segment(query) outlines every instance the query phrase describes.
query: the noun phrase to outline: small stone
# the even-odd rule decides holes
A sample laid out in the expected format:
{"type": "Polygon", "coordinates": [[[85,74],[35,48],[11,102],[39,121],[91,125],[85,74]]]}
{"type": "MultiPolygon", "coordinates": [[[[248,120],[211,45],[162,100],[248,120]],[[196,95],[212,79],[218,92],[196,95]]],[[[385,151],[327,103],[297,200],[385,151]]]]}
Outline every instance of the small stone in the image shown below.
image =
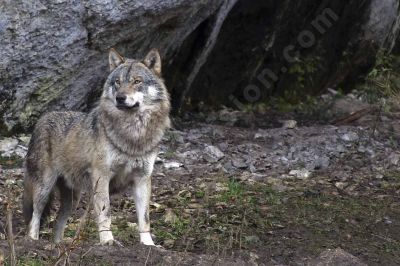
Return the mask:
{"type": "Polygon", "coordinates": [[[255,164],[250,164],[250,165],[249,169],[251,173],[256,173],[257,172],[257,168],[253,165],[255,164]]]}
{"type": "Polygon", "coordinates": [[[225,155],[220,149],[215,146],[206,146],[203,156],[204,160],[205,160],[210,163],[214,163],[217,162],[222,159],[225,155]]]}
{"type": "Polygon", "coordinates": [[[21,145],[18,145],[14,151],[14,154],[19,157],[21,158],[25,158],[28,149],[25,147],[21,145]]]}
{"type": "Polygon", "coordinates": [[[283,123],[282,127],[286,129],[292,129],[296,128],[297,124],[297,121],[293,120],[284,120],[286,121],[282,121],[282,125],[283,123]]]}
{"type": "Polygon", "coordinates": [[[5,240],[6,238],[5,234],[1,233],[0,234],[0,240],[5,240]]]}
{"type": "Polygon", "coordinates": [[[267,131],[259,129],[255,135],[254,134],[254,139],[263,139],[271,137],[271,136],[267,131]]]}
{"type": "Polygon", "coordinates": [[[294,176],[299,179],[306,179],[310,177],[311,176],[311,172],[309,170],[305,169],[300,169],[302,170],[291,170],[289,173],[290,176],[294,176]]]}
{"type": "Polygon", "coordinates": [[[164,222],[167,223],[171,224],[175,223],[178,219],[177,215],[170,209],[166,209],[164,217],[164,222]]]}
{"type": "Polygon", "coordinates": [[[43,246],[44,250],[50,251],[55,249],[55,247],[56,247],[54,243],[50,243],[48,244],[47,244],[43,246]]]}
{"type": "Polygon", "coordinates": [[[28,146],[31,138],[30,136],[22,135],[18,137],[19,141],[25,146],[28,146]]]}
{"type": "Polygon", "coordinates": [[[167,169],[179,168],[183,166],[183,164],[178,162],[166,162],[168,163],[164,163],[164,167],[167,169]]]}
{"type": "Polygon", "coordinates": [[[245,236],[245,241],[249,243],[257,243],[261,240],[260,239],[258,236],[254,235],[250,236],[245,236]]]}
{"type": "Polygon", "coordinates": [[[229,161],[225,163],[222,167],[223,167],[222,170],[226,173],[231,173],[235,171],[235,169],[232,164],[231,161],[229,161]]]}
{"type": "Polygon", "coordinates": [[[16,181],[12,179],[8,179],[5,181],[5,185],[10,186],[16,184],[16,181]]]}
{"type": "Polygon", "coordinates": [[[18,144],[18,140],[16,139],[10,138],[6,138],[0,141],[0,152],[2,156],[9,157],[11,156],[18,144]]]}
{"type": "Polygon", "coordinates": [[[134,230],[138,230],[138,226],[137,223],[127,222],[128,229],[129,228],[130,228],[134,230]]]}
{"type": "Polygon", "coordinates": [[[201,138],[203,135],[199,133],[189,133],[187,137],[187,139],[191,141],[195,141],[201,138]]]}
{"type": "Polygon", "coordinates": [[[325,251],[316,259],[308,263],[307,265],[312,266],[334,266],[338,265],[357,266],[367,266],[367,264],[363,263],[361,260],[354,256],[339,248],[334,250],[329,249],[325,251]]]}
{"type": "Polygon", "coordinates": [[[392,153],[388,158],[388,160],[390,163],[391,164],[395,166],[397,166],[399,163],[400,159],[400,155],[396,153],[392,153]]]}
{"type": "Polygon", "coordinates": [[[233,159],[232,161],[232,165],[236,168],[240,169],[244,169],[248,168],[248,164],[246,164],[246,162],[242,159],[233,159]]]}
{"type": "Polygon", "coordinates": [[[175,240],[171,239],[167,239],[163,241],[163,246],[166,248],[172,248],[174,246],[175,240]]]}
{"type": "Polygon", "coordinates": [[[354,142],[359,140],[359,137],[357,133],[353,132],[348,132],[350,133],[347,133],[341,136],[341,139],[348,142],[354,142]]]}
{"type": "Polygon", "coordinates": [[[343,182],[335,182],[335,187],[342,190],[347,186],[347,183],[343,182]]]}
{"type": "Polygon", "coordinates": [[[389,217],[385,216],[384,218],[383,216],[383,222],[387,225],[389,225],[393,223],[393,222],[389,217]]]}

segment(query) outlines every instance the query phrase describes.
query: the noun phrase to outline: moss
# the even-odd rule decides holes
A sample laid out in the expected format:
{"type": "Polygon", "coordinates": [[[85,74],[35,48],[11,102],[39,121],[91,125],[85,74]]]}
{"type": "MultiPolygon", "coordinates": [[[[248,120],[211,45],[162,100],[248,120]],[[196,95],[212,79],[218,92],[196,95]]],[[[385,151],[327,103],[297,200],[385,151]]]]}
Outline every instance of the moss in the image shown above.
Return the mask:
{"type": "Polygon", "coordinates": [[[38,79],[37,88],[32,94],[20,114],[18,120],[21,125],[25,128],[31,127],[34,122],[41,114],[51,102],[59,97],[63,91],[66,85],[63,79],[59,79],[54,77],[45,77],[38,79]]]}
{"type": "Polygon", "coordinates": [[[390,54],[383,50],[378,52],[375,65],[373,69],[369,72],[367,76],[366,83],[361,86],[362,96],[368,101],[372,103],[376,103],[378,98],[379,99],[382,97],[394,99],[398,102],[400,101],[400,74],[398,70],[400,66],[400,56],[396,55],[390,54]]]}

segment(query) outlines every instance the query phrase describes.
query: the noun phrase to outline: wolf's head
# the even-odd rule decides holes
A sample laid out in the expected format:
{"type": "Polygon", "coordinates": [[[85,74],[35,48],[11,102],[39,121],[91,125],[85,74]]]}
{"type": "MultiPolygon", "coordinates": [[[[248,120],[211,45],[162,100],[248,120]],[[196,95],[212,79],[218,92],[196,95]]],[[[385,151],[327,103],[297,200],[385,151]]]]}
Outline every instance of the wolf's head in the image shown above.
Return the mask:
{"type": "Polygon", "coordinates": [[[102,97],[103,102],[107,100],[108,106],[113,105],[113,107],[123,112],[139,112],[154,108],[161,103],[169,101],[168,93],[161,77],[161,59],[157,50],[153,49],[147,54],[143,60],[127,59],[118,54],[113,48],[109,53],[109,64],[111,72],[106,81],[102,97]]]}

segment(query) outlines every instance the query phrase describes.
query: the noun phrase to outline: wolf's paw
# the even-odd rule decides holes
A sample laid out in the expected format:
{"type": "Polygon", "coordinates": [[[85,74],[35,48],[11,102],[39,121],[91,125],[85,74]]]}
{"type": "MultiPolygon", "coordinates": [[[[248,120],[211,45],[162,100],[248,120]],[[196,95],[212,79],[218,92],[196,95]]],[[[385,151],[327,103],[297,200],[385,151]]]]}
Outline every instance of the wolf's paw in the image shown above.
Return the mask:
{"type": "Polygon", "coordinates": [[[154,242],[153,242],[151,234],[148,232],[144,233],[140,233],[140,243],[144,245],[151,246],[155,246],[154,242]]]}
{"type": "Polygon", "coordinates": [[[35,240],[33,241],[39,240],[39,233],[37,232],[29,232],[28,236],[27,238],[31,240],[35,240]]]}
{"type": "Polygon", "coordinates": [[[124,247],[123,244],[118,241],[114,239],[108,239],[110,240],[105,240],[101,241],[98,245],[105,246],[115,246],[124,247]]]}

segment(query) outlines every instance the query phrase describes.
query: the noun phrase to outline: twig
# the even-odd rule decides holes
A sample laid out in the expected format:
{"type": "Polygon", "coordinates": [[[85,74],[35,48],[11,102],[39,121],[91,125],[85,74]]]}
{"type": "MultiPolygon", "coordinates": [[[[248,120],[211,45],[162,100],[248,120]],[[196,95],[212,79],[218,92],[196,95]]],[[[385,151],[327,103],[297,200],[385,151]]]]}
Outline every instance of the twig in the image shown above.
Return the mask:
{"type": "Polygon", "coordinates": [[[15,251],[14,238],[12,222],[12,214],[11,203],[9,202],[7,202],[6,212],[7,212],[6,216],[7,235],[9,247],[10,247],[10,264],[11,266],[15,266],[16,264],[16,255],[15,251]]]}
{"type": "Polygon", "coordinates": [[[150,245],[149,249],[145,263],[145,266],[147,266],[148,261],[152,248],[150,245]]]}
{"type": "Polygon", "coordinates": [[[373,107],[368,107],[355,112],[347,116],[334,121],[333,124],[337,126],[349,124],[353,122],[358,120],[364,116],[369,114],[377,110],[377,108],[373,107]]]}
{"type": "Polygon", "coordinates": [[[181,96],[179,104],[179,112],[181,112],[185,103],[185,101],[190,94],[192,90],[192,85],[200,70],[206,62],[206,61],[210,54],[216,43],[222,27],[225,20],[234,6],[238,0],[225,0],[222,4],[217,12],[215,19],[213,22],[212,29],[207,39],[205,44],[200,53],[197,57],[195,61],[194,65],[186,81],[186,86],[181,96]]]}

